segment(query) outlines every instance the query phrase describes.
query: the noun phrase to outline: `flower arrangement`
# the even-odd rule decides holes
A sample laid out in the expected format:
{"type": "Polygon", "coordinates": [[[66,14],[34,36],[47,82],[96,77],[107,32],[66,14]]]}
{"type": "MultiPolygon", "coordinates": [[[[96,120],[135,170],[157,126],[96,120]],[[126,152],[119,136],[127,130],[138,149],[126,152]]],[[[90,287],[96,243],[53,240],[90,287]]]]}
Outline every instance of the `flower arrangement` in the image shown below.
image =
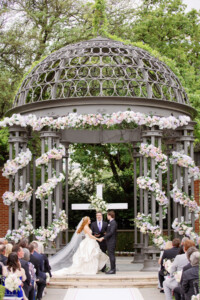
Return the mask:
{"type": "Polygon", "coordinates": [[[54,189],[58,183],[63,181],[65,177],[63,173],[61,173],[57,176],[55,175],[51,178],[47,180],[48,181],[42,184],[42,185],[38,187],[35,193],[36,197],[37,198],[41,200],[43,199],[47,199],[49,195],[51,195],[52,194],[54,189]]]}
{"type": "Polygon", "coordinates": [[[0,122],[0,127],[3,127],[16,125],[24,127],[31,126],[33,130],[40,131],[42,128],[47,126],[54,129],[77,128],[75,129],[83,128],[87,128],[92,126],[95,128],[105,126],[103,127],[109,128],[115,125],[124,124],[145,125],[149,127],[157,126],[161,129],[165,128],[170,129],[176,129],[177,127],[187,125],[190,121],[190,117],[183,115],[177,118],[173,116],[165,117],[152,116],[144,114],[139,112],[130,111],[126,111],[122,112],[120,111],[110,114],[93,114],[79,115],[76,113],[71,113],[66,116],[55,119],[51,117],[38,118],[34,115],[22,116],[19,114],[13,114],[11,118],[4,118],[4,120],[0,122]]]}
{"type": "Polygon", "coordinates": [[[165,194],[166,193],[162,191],[159,184],[156,180],[152,179],[149,177],[142,176],[137,178],[137,182],[138,186],[142,189],[148,190],[154,193],[156,200],[159,204],[160,205],[164,206],[168,205],[168,199],[165,194]]]}
{"type": "Polygon", "coordinates": [[[173,261],[169,259],[165,259],[163,262],[163,265],[165,269],[168,273],[170,273],[173,262],[173,261]]]}
{"type": "Polygon", "coordinates": [[[104,214],[107,212],[108,208],[108,206],[106,202],[102,199],[96,196],[91,196],[88,201],[92,204],[90,204],[90,209],[94,209],[98,212],[102,212],[104,214]]]}
{"type": "Polygon", "coordinates": [[[12,292],[19,289],[19,287],[22,283],[22,282],[16,274],[11,274],[11,273],[6,277],[5,282],[5,288],[12,292]]]}
{"type": "Polygon", "coordinates": [[[167,164],[167,156],[164,154],[162,152],[160,148],[158,148],[151,144],[149,145],[145,143],[142,143],[140,146],[140,154],[144,155],[145,157],[149,157],[155,159],[155,161],[158,166],[158,168],[162,170],[162,174],[163,173],[167,172],[168,169],[167,164]]]}
{"type": "Polygon", "coordinates": [[[62,158],[65,154],[65,149],[63,145],[59,145],[58,148],[54,148],[50,150],[46,153],[42,154],[42,156],[35,160],[37,161],[35,162],[37,167],[41,165],[48,165],[48,162],[52,159],[58,160],[62,159],[62,158]]]}
{"type": "MultiPolygon", "coordinates": [[[[183,221],[179,222],[177,217],[173,222],[172,225],[172,229],[173,227],[174,231],[179,233],[179,235],[182,235],[187,236],[197,244],[198,244],[198,238],[199,240],[198,234],[197,234],[193,231],[193,227],[192,227],[187,223],[183,221]]],[[[182,217],[181,217],[182,219],[184,218],[182,217]]]]}
{"type": "Polygon", "coordinates": [[[29,202],[31,198],[33,191],[33,190],[29,183],[27,183],[25,189],[23,190],[15,191],[14,193],[12,192],[8,192],[8,191],[3,194],[2,199],[3,197],[3,202],[4,204],[9,206],[10,205],[16,201],[18,200],[20,202],[29,202]]]}
{"type": "Polygon", "coordinates": [[[191,299],[192,300],[200,300],[200,294],[196,295],[193,295],[191,299]]]}
{"type": "Polygon", "coordinates": [[[25,222],[25,223],[20,225],[19,229],[8,230],[6,235],[5,238],[6,240],[11,241],[15,241],[13,242],[18,243],[23,237],[27,238],[32,233],[33,229],[32,220],[32,216],[30,215],[26,215],[25,222]]]}
{"type": "Polygon", "coordinates": [[[34,235],[37,240],[46,243],[48,243],[48,241],[54,241],[60,232],[65,230],[68,228],[66,212],[63,210],[59,212],[59,217],[58,219],[54,219],[51,225],[46,228],[41,227],[37,229],[33,230],[34,235]]]}
{"type": "Polygon", "coordinates": [[[181,281],[182,273],[182,269],[181,271],[177,271],[173,273],[175,280],[179,283],[181,281]]]}
{"type": "Polygon", "coordinates": [[[187,155],[182,152],[178,152],[174,151],[172,153],[172,157],[170,159],[170,163],[172,164],[176,164],[181,167],[188,168],[188,171],[189,177],[194,177],[194,179],[200,179],[200,171],[199,169],[195,164],[193,160],[190,156],[187,155]]]}
{"type": "Polygon", "coordinates": [[[30,150],[28,149],[25,150],[27,151],[23,151],[19,153],[19,154],[16,158],[12,160],[8,160],[4,165],[3,171],[2,175],[8,178],[8,177],[12,175],[12,176],[16,174],[18,171],[19,170],[27,166],[29,162],[30,162],[32,158],[32,154],[30,150]]]}
{"type": "Polygon", "coordinates": [[[179,203],[185,207],[189,207],[189,211],[192,212],[196,213],[195,214],[196,219],[198,219],[200,210],[200,205],[199,207],[197,203],[194,199],[194,197],[192,197],[190,198],[187,194],[182,192],[181,189],[179,189],[177,185],[177,181],[173,184],[173,188],[170,192],[171,197],[172,197],[174,202],[179,203]]]}
{"type": "Polygon", "coordinates": [[[135,223],[137,228],[139,228],[141,233],[146,234],[151,234],[153,237],[153,243],[158,247],[161,249],[163,249],[165,245],[165,241],[161,234],[162,233],[160,227],[157,225],[152,225],[152,220],[151,215],[146,216],[145,214],[138,213],[137,217],[134,220],[135,223]]]}

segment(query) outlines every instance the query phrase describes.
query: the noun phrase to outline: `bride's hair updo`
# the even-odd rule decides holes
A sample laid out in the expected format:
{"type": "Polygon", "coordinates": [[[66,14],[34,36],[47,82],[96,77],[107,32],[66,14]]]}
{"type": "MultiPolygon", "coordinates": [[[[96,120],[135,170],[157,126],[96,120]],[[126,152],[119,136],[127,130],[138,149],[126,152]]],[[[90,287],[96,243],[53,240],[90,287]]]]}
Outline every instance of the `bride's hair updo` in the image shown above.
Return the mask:
{"type": "Polygon", "coordinates": [[[87,216],[85,217],[84,217],[81,225],[77,231],[78,234],[82,232],[86,224],[87,226],[89,219],[89,217],[87,216]]]}

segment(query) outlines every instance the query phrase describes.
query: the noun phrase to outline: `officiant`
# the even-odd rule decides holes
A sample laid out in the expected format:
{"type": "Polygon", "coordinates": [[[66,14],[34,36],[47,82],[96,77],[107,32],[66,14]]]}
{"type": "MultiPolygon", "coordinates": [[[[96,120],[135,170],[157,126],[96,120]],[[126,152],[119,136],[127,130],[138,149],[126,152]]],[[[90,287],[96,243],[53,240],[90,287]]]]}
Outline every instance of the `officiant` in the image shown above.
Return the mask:
{"type": "MultiPolygon", "coordinates": [[[[107,222],[103,221],[103,216],[101,212],[97,212],[96,215],[96,221],[94,222],[92,222],[91,227],[92,233],[95,237],[99,238],[104,237],[105,233],[106,233],[107,227],[108,226],[107,222]]],[[[106,253],[107,247],[106,242],[104,239],[102,242],[98,242],[101,250],[105,253],[106,253]]]]}

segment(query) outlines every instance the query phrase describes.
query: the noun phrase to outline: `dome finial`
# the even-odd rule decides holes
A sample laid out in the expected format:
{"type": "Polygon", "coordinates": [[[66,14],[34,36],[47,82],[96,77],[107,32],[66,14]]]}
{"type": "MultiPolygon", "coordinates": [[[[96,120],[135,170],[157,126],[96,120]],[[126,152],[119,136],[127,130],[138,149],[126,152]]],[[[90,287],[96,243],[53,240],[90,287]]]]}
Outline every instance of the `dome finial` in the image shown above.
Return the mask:
{"type": "Polygon", "coordinates": [[[95,36],[105,36],[107,31],[107,23],[108,23],[105,10],[106,8],[106,4],[105,0],[95,0],[94,9],[93,26],[93,31],[95,36]]]}

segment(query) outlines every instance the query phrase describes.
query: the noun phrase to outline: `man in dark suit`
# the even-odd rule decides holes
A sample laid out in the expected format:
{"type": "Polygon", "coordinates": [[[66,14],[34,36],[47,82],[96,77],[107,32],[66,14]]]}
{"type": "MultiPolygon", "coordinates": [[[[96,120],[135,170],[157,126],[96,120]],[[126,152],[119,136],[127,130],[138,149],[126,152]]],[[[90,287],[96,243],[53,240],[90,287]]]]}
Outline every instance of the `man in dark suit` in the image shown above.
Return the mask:
{"type": "Polygon", "coordinates": [[[38,300],[42,299],[43,292],[45,287],[46,287],[46,280],[42,279],[47,276],[46,275],[45,272],[43,275],[42,272],[40,270],[40,263],[38,259],[33,255],[34,251],[34,247],[31,243],[29,247],[30,253],[30,262],[33,264],[36,271],[36,275],[37,279],[36,283],[38,288],[37,293],[37,300],[38,300]]]}
{"type": "MultiPolygon", "coordinates": [[[[96,221],[94,222],[92,222],[91,227],[92,233],[95,237],[99,238],[104,237],[105,234],[107,229],[108,223],[103,221],[103,217],[101,212],[97,212],[96,215],[96,221]]],[[[98,242],[101,249],[104,253],[106,253],[107,247],[106,242],[104,239],[102,242],[98,242]]]]}
{"type": "Polygon", "coordinates": [[[7,263],[7,257],[5,256],[5,252],[6,246],[2,244],[1,246],[0,244],[0,262],[2,262],[5,266],[7,263]]]}
{"type": "Polygon", "coordinates": [[[45,280],[46,282],[46,274],[44,272],[44,259],[43,254],[42,256],[39,252],[38,245],[38,243],[34,241],[30,244],[33,245],[34,249],[33,256],[37,258],[39,262],[39,276],[45,280]]]}
{"type": "Polygon", "coordinates": [[[117,224],[115,220],[115,212],[113,211],[109,211],[107,214],[107,218],[109,221],[108,228],[107,226],[107,231],[104,237],[100,238],[100,242],[102,242],[104,240],[106,241],[108,253],[110,260],[111,269],[105,274],[115,274],[116,272],[116,263],[115,254],[116,242],[117,228],[117,224]]]}
{"type": "Polygon", "coordinates": [[[170,249],[164,250],[161,261],[161,270],[159,272],[159,279],[161,288],[160,292],[164,292],[163,288],[164,276],[168,275],[167,274],[167,272],[164,267],[163,263],[165,259],[168,260],[168,259],[171,260],[175,258],[178,253],[180,249],[179,247],[180,245],[180,239],[176,238],[174,240],[173,238],[172,245],[173,247],[170,249]]]}
{"type": "Polygon", "coordinates": [[[31,284],[31,278],[29,270],[29,266],[28,262],[23,259],[24,255],[23,248],[16,244],[16,245],[13,246],[12,252],[18,253],[17,254],[21,264],[21,266],[25,271],[26,279],[23,283],[23,289],[27,298],[30,300],[33,300],[34,298],[34,288],[31,284]]]}

